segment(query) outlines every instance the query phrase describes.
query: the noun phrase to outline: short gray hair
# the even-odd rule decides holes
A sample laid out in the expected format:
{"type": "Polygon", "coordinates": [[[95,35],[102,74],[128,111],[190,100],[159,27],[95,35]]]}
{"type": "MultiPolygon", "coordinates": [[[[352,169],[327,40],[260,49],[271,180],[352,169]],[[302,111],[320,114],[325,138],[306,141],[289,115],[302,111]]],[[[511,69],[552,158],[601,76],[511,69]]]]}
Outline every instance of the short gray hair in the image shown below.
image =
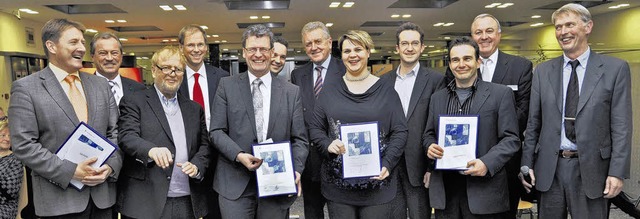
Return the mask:
{"type": "Polygon", "coordinates": [[[498,32],[501,33],[501,25],[498,19],[492,15],[487,13],[483,13],[475,17],[473,21],[472,20],[472,24],[477,20],[479,19],[488,17],[493,19],[496,22],[498,26],[498,32]]]}
{"type": "Polygon", "coordinates": [[[271,48],[273,48],[274,40],[274,35],[272,31],[266,26],[262,24],[255,24],[245,28],[247,29],[243,32],[242,39],[242,47],[245,48],[246,46],[246,41],[249,37],[254,36],[258,38],[266,36],[269,37],[270,45],[271,48]]]}
{"type": "Polygon", "coordinates": [[[592,18],[590,13],[587,8],[586,8],[582,5],[574,3],[570,3],[561,7],[552,13],[552,23],[555,24],[556,17],[560,14],[569,13],[573,13],[579,16],[584,23],[590,22],[592,18]]]}
{"type": "Polygon", "coordinates": [[[310,22],[304,25],[301,31],[301,35],[304,37],[305,34],[317,29],[321,29],[324,34],[326,39],[330,38],[331,36],[329,31],[325,24],[319,21],[312,21],[314,22],[310,22]]]}

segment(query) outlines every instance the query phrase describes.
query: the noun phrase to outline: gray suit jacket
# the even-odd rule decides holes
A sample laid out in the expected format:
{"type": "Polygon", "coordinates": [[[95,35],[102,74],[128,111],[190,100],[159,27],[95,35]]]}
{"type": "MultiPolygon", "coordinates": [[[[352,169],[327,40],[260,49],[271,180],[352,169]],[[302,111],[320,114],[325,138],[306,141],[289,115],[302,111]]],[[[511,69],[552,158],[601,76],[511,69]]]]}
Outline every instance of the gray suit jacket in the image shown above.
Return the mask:
{"type": "MultiPolygon", "coordinates": [[[[238,199],[248,186],[258,186],[256,185],[248,185],[251,175],[255,174],[240,163],[235,161],[236,156],[241,152],[252,153],[251,145],[257,143],[253,106],[248,73],[246,72],[221,79],[216,94],[214,102],[214,114],[212,118],[210,135],[213,145],[219,152],[213,187],[222,196],[231,200],[238,199]]],[[[305,163],[308,153],[308,143],[306,129],[304,125],[300,92],[298,87],[273,76],[271,87],[271,105],[267,135],[267,139],[271,138],[274,142],[285,141],[291,141],[294,169],[298,172],[303,172],[305,163]]],[[[281,201],[283,209],[287,208],[295,201],[295,196],[291,198],[283,196],[268,199],[281,201]]]]}
{"type": "MultiPolygon", "coordinates": [[[[515,112],[513,92],[506,86],[479,80],[469,114],[479,116],[476,155],[486,166],[488,170],[487,175],[483,177],[471,176],[466,176],[466,186],[470,212],[476,214],[490,214],[504,212],[509,209],[509,198],[507,184],[507,173],[503,167],[507,162],[520,148],[515,112]]],[[[448,114],[447,109],[449,95],[449,89],[444,88],[434,93],[431,99],[430,107],[423,145],[427,149],[433,142],[437,144],[439,117],[448,114]]],[[[431,206],[436,209],[445,209],[446,197],[443,176],[443,170],[433,170],[430,180],[429,196],[431,206]]]]}
{"type": "MultiPolygon", "coordinates": [[[[614,176],[623,179],[629,178],[630,171],[631,141],[632,135],[631,82],[629,65],[623,60],[591,52],[580,91],[576,123],[576,139],[579,155],[580,170],[584,192],[590,199],[602,197],[607,176],[614,176]]],[[[548,191],[555,175],[561,138],[563,103],[564,94],[562,80],[563,57],[562,56],[538,65],[534,72],[531,95],[530,112],[525,139],[521,164],[535,170],[536,182],[536,189],[540,191],[548,191]]]]}
{"type": "MultiPolygon", "coordinates": [[[[79,123],[77,116],[61,85],[49,67],[36,73],[14,82],[11,91],[12,95],[9,110],[11,136],[14,154],[27,166],[32,169],[33,191],[36,214],[40,216],[53,216],[80,212],[86,209],[90,197],[98,208],[107,208],[115,204],[116,190],[115,180],[118,175],[122,165],[122,159],[120,149],[115,152],[106,162],[114,171],[115,177],[110,177],[105,183],[92,187],[85,187],[81,192],[69,186],[77,165],[69,161],[60,159],[54,154],[79,123]]],[[[102,78],[86,73],[81,72],[80,76],[88,106],[88,125],[115,143],[117,136],[117,125],[118,113],[115,100],[106,81],[102,78]]]]}
{"type": "MultiPolygon", "coordinates": [[[[408,179],[413,187],[424,186],[423,177],[427,169],[427,161],[426,152],[422,146],[422,136],[424,132],[427,120],[427,116],[429,111],[429,105],[432,94],[444,87],[443,80],[444,76],[432,69],[421,66],[416,76],[416,80],[412,91],[406,118],[407,118],[408,134],[407,141],[403,154],[407,170],[408,179]]],[[[388,80],[394,86],[397,76],[397,68],[382,76],[382,80],[388,80]]]]}

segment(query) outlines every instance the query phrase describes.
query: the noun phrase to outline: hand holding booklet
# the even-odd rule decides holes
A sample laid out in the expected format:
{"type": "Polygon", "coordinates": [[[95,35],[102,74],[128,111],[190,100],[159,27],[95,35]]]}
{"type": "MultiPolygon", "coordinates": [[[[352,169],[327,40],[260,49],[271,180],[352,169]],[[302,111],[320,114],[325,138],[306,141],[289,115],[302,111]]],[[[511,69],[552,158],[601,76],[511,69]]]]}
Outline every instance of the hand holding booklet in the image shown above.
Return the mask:
{"type": "MultiPolygon", "coordinates": [[[[85,123],[81,122],[58,150],[56,154],[60,159],[67,160],[77,164],[95,156],[98,160],[91,165],[94,168],[98,168],[103,165],[110,156],[115,152],[116,148],[115,144],[114,144],[85,123]]],[[[85,185],[81,182],[72,178],[70,184],[80,191],[85,185]]]]}
{"type": "Polygon", "coordinates": [[[478,128],[478,116],[440,116],[439,120],[438,135],[438,145],[444,149],[443,157],[436,160],[436,169],[463,170],[468,169],[466,163],[476,158],[476,152],[478,128]]]}

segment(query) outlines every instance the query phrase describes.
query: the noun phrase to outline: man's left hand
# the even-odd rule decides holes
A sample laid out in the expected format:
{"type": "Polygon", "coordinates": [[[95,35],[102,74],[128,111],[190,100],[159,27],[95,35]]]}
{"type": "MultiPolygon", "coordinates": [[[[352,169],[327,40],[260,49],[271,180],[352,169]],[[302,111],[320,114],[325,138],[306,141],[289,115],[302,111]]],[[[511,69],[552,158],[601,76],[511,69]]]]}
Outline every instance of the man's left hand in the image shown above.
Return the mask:
{"type": "Polygon", "coordinates": [[[186,163],[178,163],[176,164],[177,166],[182,168],[182,172],[188,175],[189,177],[194,178],[198,175],[198,170],[197,166],[189,162],[184,162],[186,163]]]}
{"type": "Polygon", "coordinates": [[[472,176],[484,176],[487,174],[488,170],[485,164],[479,159],[475,159],[470,161],[467,163],[467,168],[470,168],[462,173],[472,176]]]}
{"type": "Polygon", "coordinates": [[[93,175],[86,176],[82,179],[82,183],[88,186],[95,186],[100,184],[104,182],[113,171],[109,165],[105,164],[100,167],[100,168],[96,169],[96,173],[93,175]]]}
{"type": "Polygon", "coordinates": [[[624,181],[621,179],[617,177],[612,176],[608,176],[606,180],[605,188],[603,192],[604,196],[604,198],[611,198],[615,197],[621,192],[624,185],[624,181]]]}
{"type": "MultiPolygon", "coordinates": [[[[297,171],[295,171],[295,183],[297,187],[298,192],[297,195],[299,197],[301,197],[302,193],[301,177],[301,174],[297,171]]],[[[289,195],[288,197],[293,197],[293,195],[289,195]]]]}

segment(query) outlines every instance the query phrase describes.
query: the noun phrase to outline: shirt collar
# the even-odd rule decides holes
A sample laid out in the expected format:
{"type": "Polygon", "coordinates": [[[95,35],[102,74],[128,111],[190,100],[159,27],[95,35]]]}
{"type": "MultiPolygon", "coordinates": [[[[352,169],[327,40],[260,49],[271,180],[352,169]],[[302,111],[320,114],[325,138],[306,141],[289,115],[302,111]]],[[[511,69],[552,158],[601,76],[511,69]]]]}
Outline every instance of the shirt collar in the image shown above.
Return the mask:
{"type": "Polygon", "coordinates": [[[113,80],[110,80],[101,74],[100,72],[96,71],[96,74],[95,75],[105,79],[108,81],[112,81],[116,83],[117,86],[121,86],[122,84],[122,80],[120,75],[119,74],[117,75],[116,76],[113,80]]]}
{"type": "MultiPolygon", "coordinates": [[[[579,66],[583,66],[585,69],[590,55],[590,47],[588,47],[588,49],[575,60],[578,60],[579,62],[579,66]]],[[[573,61],[563,53],[563,66],[565,67],[567,66],[569,61],[573,61]]]]}
{"type": "MultiPolygon", "coordinates": [[[[270,88],[271,87],[272,77],[270,72],[261,77],[260,78],[264,85],[268,88],[270,88]]],[[[249,83],[251,86],[251,84],[257,77],[250,72],[248,72],[249,79],[249,83]]]]}
{"type": "Polygon", "coordinates": [[[79,72],[77,71],[70,73],[68,73],[60,68],[56,66],[52,63],[48,63],[50,64],[48,65],[54,74],[54,75],[59,82],[63,82],[67,75],[71,74],[76,76],[78,81],[81,81],[81,79],[79,76],[79,72]]]}
{"type": "Polygon", "coordinates": [[[177,91],[173,98],[171,98],[167,99],[163,93],[158,89],[156,84],[154,84],[154,87],[163,105],[168,106],[169,103],[175,103],[177,100],[177,91]]]}
{"type": "MultiPolygon", "coordinates": [[[[331,57],[330,55],[329,58],[328,56],[326,60],[325,58],[325,60],[320,66],[324,67],[323,68],[323,70],[324,70],[328,69],[331,57]]],[[[314,62],[313,67],[314,70],[318,65],[317,66],[314,62]]]]}
{"type": "Polygon", "coordinates": [[[403,79],[404,78],[413,76],[417,76],[417,74],[420,68],[420,64],[418,61],[416,64],[408,74],[407,72],[407,75],[403,77],[400,73],[400,67],[397,68],[396,73],[398,77],[399,78],[403,79]]]}
{"type": "Polygon", "coordinates": [[[186,69],[187,78],[192,78],[196,72],[198,72],[200,76],[198,77],[202,78],[206,78],[206,71],[205,64],[203,63],[200,68],[196,71],[192,69],[191,69],[187,64],[186,69]]]}
{"type": "MultiPolygon", "coordinates": [[[[455,78],[454,80],[451,80],[447,86],[447,90],[450,92],[455,92],[456,89],[459,89],[456,86],[455,78]]],[[[479,78],[478,76],[471,87],[472,92],[473,91],[477,90],[477,84],[479,80],[479,78]]]]}
{"type": "MultiPolygon", "coordinates": [[[[489,56],[488,59],[489,59],[493,62],[495,63],[498,57],[499,51],[497,48],[496,51],[489,56]]],[[[484,62],[485,58],[482,58],[482,57],[481,58],[484,62]]]]}

